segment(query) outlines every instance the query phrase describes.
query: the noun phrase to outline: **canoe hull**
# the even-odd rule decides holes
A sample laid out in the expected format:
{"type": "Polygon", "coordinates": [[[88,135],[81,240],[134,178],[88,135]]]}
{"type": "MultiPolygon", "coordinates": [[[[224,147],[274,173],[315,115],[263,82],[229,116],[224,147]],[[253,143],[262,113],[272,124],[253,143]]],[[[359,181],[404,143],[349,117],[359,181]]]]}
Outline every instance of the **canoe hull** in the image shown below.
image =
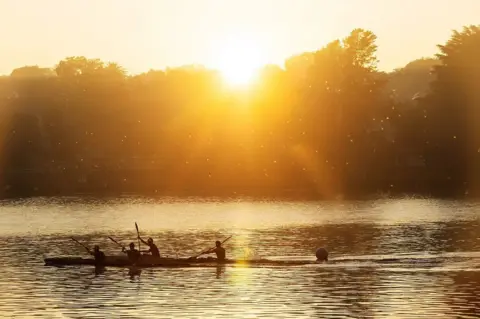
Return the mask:
{"type": "MultiPolygon", "coordinates": [[[[138,263],[134,266],[143,267],[216,267],[220,265],[245,266],[287,266],[312,264],[316,262],[308,261],[277,261],[261,259],[259,260],[233,260],[229,259],[220,261],[214,258],[199,258],[195,259],[179,258],[157,258],[150,256],[143,256],[138,263]]],[[[50,266],[84,265],[90,265],[94,266],[96,264],[94,258],[68,257],[56,257],[52,258],[44,258],[45,265],[50,266]]],[[[131,266],[132,264],[126,256],[106,256],[102,266],[113,267],[122,267],[131,266]]]]}

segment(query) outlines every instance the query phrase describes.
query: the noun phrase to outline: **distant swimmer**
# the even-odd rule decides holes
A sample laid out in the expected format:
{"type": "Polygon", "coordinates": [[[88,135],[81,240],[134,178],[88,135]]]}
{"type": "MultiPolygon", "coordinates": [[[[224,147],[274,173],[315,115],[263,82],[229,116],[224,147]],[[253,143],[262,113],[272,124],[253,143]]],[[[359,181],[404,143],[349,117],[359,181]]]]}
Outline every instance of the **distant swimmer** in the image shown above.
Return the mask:
{"type": "Polygon", "coordinates": [[[98,245],[95,245],[93,251],[89,250],[88,251],[95,259],[95,265],[98,266],[103,265],[105,259],[105,255],[100,249],[98,245]]]}
{"type": "Polygon", "coordinates": [[[215,253],[218,261],[224,261],[226,256],[226,252],[224,248],[223,249],[222,244],[220,241],[216,241],[216,247],[209,250],[203,253],[204,254],[208,254],[215,253]]]}
{"type": "Polygon", "coordinates": [[[136,248],[135,250],[135,245],[132,241],[129,245],[130,250],[126,250],[124,247],[122,250],[122,252],[126,253],[129,259],[132,263],[136,263],[141,256],[139,251],[136,248]]]}
{"type": "Polygon", "coordinates": [[[324,248],[321,247],[316,250],[316,255],[317,261],[328,261],[328,251],[324,248]]]}
{"type": "Polygon", "coordinates": [[[143,252],[148,252],[152,255],[151,256],[160,258],[160,253],[158,248],[154,243],[152,238],[148,238],[147,242],[146,240],[145,242],[139,235],[138,239],[142,240],[140,241],[142,242],[148,246],[149,246],[149,250],[143,252]]]}

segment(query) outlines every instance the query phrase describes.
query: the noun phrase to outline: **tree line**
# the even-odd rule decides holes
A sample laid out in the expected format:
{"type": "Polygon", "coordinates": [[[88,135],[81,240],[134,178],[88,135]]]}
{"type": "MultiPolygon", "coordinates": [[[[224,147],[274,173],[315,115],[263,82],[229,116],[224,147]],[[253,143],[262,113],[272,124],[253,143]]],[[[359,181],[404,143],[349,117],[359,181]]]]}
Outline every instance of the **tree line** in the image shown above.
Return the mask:
{"type": "Polygon", "coordinates": [[[0,77],[1,146],[0,167],[0,193],[5,196],[138,193],[163,195],[260,196],[325,198],[376,196],[380,194],[415,194],[440,197],[476,195],[480,189],[480,133],[478,127],[480,104],[480,26],[468,26],[453,32],[448,42],[438,46],[438,53],[432,58],[420,58],[390,73],[378,71],[376,36],[370,30],[356,29],[343,39],[333,41],[316,51],[292,56],[282,66],[268,65],[260,70],[257,81],[247,90],[233,90],[226,87],[219,72],[198,66],[187,66],[130,75],[118,64],[84,57],[69,57],[59,62],[53,69],[30,65],[16,69],[8,76],[0,77]]]}

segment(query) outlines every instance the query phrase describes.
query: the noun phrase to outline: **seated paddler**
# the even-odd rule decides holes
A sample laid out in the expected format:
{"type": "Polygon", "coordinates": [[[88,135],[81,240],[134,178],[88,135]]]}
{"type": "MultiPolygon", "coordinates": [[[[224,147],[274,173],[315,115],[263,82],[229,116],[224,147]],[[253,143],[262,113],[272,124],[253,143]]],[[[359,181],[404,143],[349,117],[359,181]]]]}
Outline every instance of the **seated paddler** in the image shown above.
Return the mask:
{"type": "Polygon", "coordinates": [[[160,253],[158,248],[154,243],[152,238],[148,238],[147,242],[146,240],[145,242],[139,235],[138,239],[149,247],[149,249],[145,251],[141,251],[144,252],[148,253],[153,257],[161,258],[160,257],[160,253]]]}
{"type": "Polygon", "coordinates": [[[226,256],[226,252],[224,248],[223,249],[222,244],[220,241],[216,241],[216,247],[204,252],[203,254],[208,254],[215,253],[218,261],[224,261],[226,256]]]}
{"type": "Polygon", "coordinates": [[[95,245],[93,251],[89,250],[88,251],[95,259],[95,264],[98,265],[102,265],[105,259],[105,255],[104,252],[101,251],[98,245],[95,245]]]}
{"type": "Polygon", "coordinates": [[[127,251],[124,246],[122,249],[122,252],[126,253],[129,259],[132,263],[136,263],[141,256],[139,251],[136,248],[135,250],[135,245],[132,241],[129,245],[129,249],[127,251]]]}

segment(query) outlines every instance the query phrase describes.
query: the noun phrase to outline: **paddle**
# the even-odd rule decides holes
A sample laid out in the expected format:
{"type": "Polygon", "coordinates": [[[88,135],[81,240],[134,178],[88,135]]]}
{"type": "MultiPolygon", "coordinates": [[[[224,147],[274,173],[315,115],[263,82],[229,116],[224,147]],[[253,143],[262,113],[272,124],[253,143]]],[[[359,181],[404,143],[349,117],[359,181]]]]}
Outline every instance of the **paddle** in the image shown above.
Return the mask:
{"type": "Polygon", "coordinates": [[[112,237],[108,236],[108,238],[119,246],[123,249],[125,249],[125,247],[114,239],[112,237]]]}
{"type": "MultiPolygon", "coordinates": [[[[206,250],[202,251],[203,252],[195,256],[188,258],[191,259],[195,259],[200,256],[204,254],[206,252],[210,250],[215,248],[216,247],[211,247],[213,248],[210,248],[206,250]]],[[[222,244],[223,244],[230,239],[233,235],[230,236],[223,241],[222,244]]]]}
{"type": "Polygon", "coordinates": [[[137,230],[138,244],[138,250],[140,253],[140,240],[139,229],[137,224],[135,221],[136,232],[137,230]]]}
{"type": "Polygon", "coordinates": [[[85,245],[81,243],[77,240],[75,238],[71,237],[72,240],[86,249],[89,254],[91,253],[91,250],[85,245]]]}

